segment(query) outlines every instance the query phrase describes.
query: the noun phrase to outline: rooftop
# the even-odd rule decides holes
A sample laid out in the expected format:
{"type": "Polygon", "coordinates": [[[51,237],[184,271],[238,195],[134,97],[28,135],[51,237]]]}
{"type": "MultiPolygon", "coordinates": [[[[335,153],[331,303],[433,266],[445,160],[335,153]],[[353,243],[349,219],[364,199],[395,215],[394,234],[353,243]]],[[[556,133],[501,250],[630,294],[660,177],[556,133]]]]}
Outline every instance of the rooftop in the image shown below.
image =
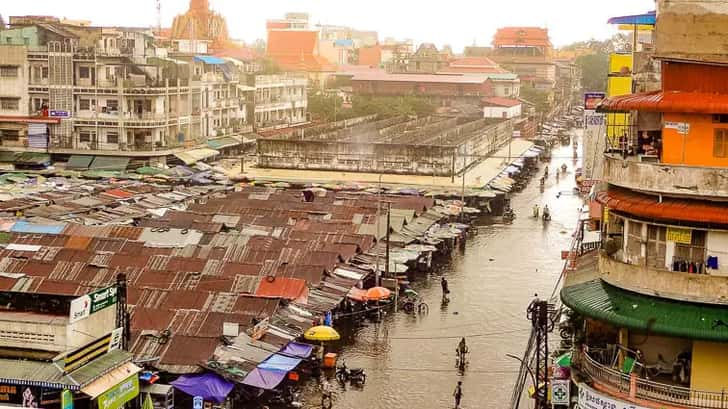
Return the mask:
{"type": "Polygon", "coordinates": [[[548,29],[536,27],[504,27],[498,29],[494,37],[493,44],[496,47],[522,46],[545,47],[551,47],[551,43],[548,34],[548,29]]]}

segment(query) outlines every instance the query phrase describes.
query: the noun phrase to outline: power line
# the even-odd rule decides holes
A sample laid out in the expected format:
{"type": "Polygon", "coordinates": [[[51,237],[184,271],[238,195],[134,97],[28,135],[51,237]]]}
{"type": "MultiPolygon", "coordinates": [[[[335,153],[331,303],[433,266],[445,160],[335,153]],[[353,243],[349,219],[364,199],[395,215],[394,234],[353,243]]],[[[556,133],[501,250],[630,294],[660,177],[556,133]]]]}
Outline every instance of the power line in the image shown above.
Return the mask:
{"type": "Polygon", "coordinates": [[[422,340],[445,339],[457,339],[465,337],[466,338],[472,338],[494,336],[503,335],[527,331],[530,331],[530,327],[525,329],[520,329],[504,331],[485,333],[467,334],[440,336],[432,336],[424,337],[426,336],[414,337],[388,337],[388,339],[393,340],[422,340]]]}

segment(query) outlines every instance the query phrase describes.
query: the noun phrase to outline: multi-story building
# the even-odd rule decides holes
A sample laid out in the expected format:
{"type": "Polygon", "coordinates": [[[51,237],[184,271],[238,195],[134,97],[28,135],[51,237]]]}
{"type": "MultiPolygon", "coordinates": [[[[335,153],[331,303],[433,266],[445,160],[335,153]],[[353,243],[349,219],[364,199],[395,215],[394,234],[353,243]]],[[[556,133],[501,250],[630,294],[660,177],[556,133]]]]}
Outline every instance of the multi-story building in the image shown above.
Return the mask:
{"type": "Polygon", "coordinates": [[[497,30],[493,42],[493,49],[489,57],[503,67],[519,76],[522,84],[527,83],[539,89],[551,92],[556,82],[556,67],[552,58],[552,45],[549,38],[547,29],[535,27],[504,27],[497,30]]]}
{"type": "MultiPolygon", "coordinates": [[[[0,113],[0,149],[7,151],[30,152],[63,158],[72,155],[132,158],[141,163],[164,164],[168,156],[199,147],[207,147],[208,138],[231,137],[239,141],[242,134],[253,131],[247,120],[252,118],[252,88],[240,83],[239,76],[240,69],[233,60],[213,57],[193,58],[190,54],[169,58],[166,49],[155,48],[149,29],[80,27],[44,22],[33,25],[24,25],[1,31],[0,36],[5,39],[0,63],[5,67],[0,82],[3,98],[0,113]]],[[[101,162],[109,170],[108,160],[101,162]]],[[[120,162],[115,166],[123,168],[125,163],[120,162]]]]}
{"type": "Polygon", "coordinates": [[[258,75],[254,76],[255,92],[255,106],[254,111],[256,128],[262,130],[280,128],[297,125],[307,122],[307,108],[308,104],[307,89],[308,82],[306,76],[293,74],[283,75],[258,75]]]}
{"type": "Polygon", "coordinates": [[[449,65],[447,55],[440,52],[434,44],[430,43],[422,43],[415,52],[405,58],[394,58],[387,66],[387,71],[394,73],[418,73],[433,74],[439,72],[449,65]]]}
{"type": "Polygon", "coordinates": [[[596,202],[604,208],[597,212],[601,221],[601,243],[598,250],[585,251],[593,246],[583,244],[561,291],[561,300],[575,312],[576,344],[572,378],[578,386],[579,407],[593,407],[593,402],[600,402],[600,406],[647,408],[722,408],[728,403],[725,390],[728,385],[728,305],[726,301],[728,240],[728,183],[728,87],[725,81],[728,71],[721,56],[715,56],[715,47],[725,47],[725,31],[728,6],[713,2],[658,1],[655,31],[657,41],[655,51],[661,65],[661,86],[660,90],[608,97],[599,107],[608,114],[629,113],[628,122],[611,124],[615,133],[604,132],[606,149],[603,154],[605,187],[595,194],[596,202]],[[692,46],[702,39],[714,41],[710,47],[692,46]]]}

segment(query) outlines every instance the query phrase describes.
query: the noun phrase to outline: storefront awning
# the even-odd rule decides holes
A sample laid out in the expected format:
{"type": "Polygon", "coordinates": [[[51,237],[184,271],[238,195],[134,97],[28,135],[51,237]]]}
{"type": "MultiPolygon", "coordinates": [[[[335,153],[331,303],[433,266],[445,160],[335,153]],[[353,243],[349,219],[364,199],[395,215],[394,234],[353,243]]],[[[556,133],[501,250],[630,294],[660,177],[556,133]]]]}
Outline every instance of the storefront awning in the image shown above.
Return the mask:
{"type": "Polygon", "coordinates": [[[723,225],[728,225],[728,204],[720,202],[699,201],[687,199],[668,198],[664,197],[660,202],[660,197],[637,193],[632,191],[612,187],[607,191],[599,192],[596,197],[596,201],[612,210],[616,210],[644,218],[668,221],[677,221],[723,225]]]}
{"type": "Polygon", "coordinates": [[[240,141],[234,138],[230,137],[222,137],[224,138],[211,139],[207,141],[207,145],[212,149],[222,149],[235,146],[240,145],[240,141]]]}
{"type": "Polygon", "coordinates": [[[86,155],[71,155],[66,165],[66,169],[73,170],[84,170],[88,169],[94,159],[94,156],[86,155]]]}
{"type": "Polygon", "coordinates": [[[124,171],[128,165],[129,161],[129,157],[107,156],[96,156],[90,166],[90,169],[94,170],[117,171],[124,171]]]}
{"type": "Polygon", "coordinates": [[[50,154],[41,153],[25,152],[20,154],[15,157],[15,162],[16,164],[37,166],[42,165],[50,165],[50,154]]]}
{"type": "Polygon", "coordinates": [[[100,395],[126,379],[140,372],[141,368],[130,362],[128,362],[112,370],[84,387],[81,388],[81,392],[91,397],[91,399],[95,399],[100,395]]]}
{"type": "Polygon", "coordinates": [[[199,148],[177,153],[173,155],[179,159],[187,165],[190,165],[208,158],[213,157],[219,154],[217,150],[206,148],[199,148]]]}
{"type": "Polygon", "coordinates": [[[287,372],[278,370],[272,370],[256,368],[249,373],[243,381],[243,384],[267,390],[273,389],[281,383],[286,376],[287,372]]]}
{"type": "Polygon", "coordinates": [[[264,361],[260,363],[257,367],[260,369],[266,369],[286,371],[290,371],[294,369],[301,363],[302,359],[298,358],[291,357],[278,354],[273,354],[264,361]]]}
{"type": "Polygon", "coordinates": [[[597,111],[604,112],[621,112],[634,111],[700,114],[728,114],[728,95],[708,93],[675,91],[658,91],[644,93],[630,94],[611,97],[604,100],[597,106],[597,111]]]}
{"type": "Polygon", "coordinates": [[[206,373],[197,375],[183,375],[171,383],[173,387],[191,396],[200,396],[205,400],[220,403],[224,402],[230,392],[233,388],[234,384],[231,382],[214,373],[206,373]]]}
{"type": "Polygon", "coordinates": [[[726,306],[720,305],[689,303],[641,295],[612,286],[599,279],[563,288],[561,292],[561,299],[568,307],[585,316],[609,323],[617,327],[648,332],[652,334],[722,342],[728,341],[728,326],[721,324],[726,322],[726,306]]]}

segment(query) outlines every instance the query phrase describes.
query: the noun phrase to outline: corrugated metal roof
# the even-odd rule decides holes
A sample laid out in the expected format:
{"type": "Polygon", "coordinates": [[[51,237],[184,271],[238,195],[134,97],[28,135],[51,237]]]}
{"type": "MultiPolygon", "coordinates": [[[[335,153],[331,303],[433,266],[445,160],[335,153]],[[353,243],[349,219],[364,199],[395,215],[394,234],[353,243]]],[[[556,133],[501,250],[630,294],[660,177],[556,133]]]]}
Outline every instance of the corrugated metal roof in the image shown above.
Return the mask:
{"type": "Polygon", "coordinates": [[[219,337],[205,338],[176,335],[169,341],[168,347],[159,362],[164,365],[187,365],[205,362],[212,357],[215,350],[219,343],[219,337]]]}
{"type": "Polygon", "coordinates": [[[305,280],[292,278],[272,277],[272,279],[268,277],[264,277],[260,282],[255,294],[259,296],[264,296],[279,297],[291,300],[294,300],[305,295],[307,288],[305,280]]]}
{"type": "Polygon", "coordinates": [[[600,111],[640,111],[697,114],[723,114],[728,113],[728,95],[724,94],[677,91],[658,91],[654,92],[622,95],[608,98],[602,101],[596,108],[600,111]]]}
{"type": "Polygon", "coordinates": [[[577,312],[585,316],[610,323],[617,327],[625,327],[633,330],[646,331],[652,334],[722,342],[728,341],[728,328],[724,325],[715,325],[715,323],[726,321],[726,307],[722,305],[688,303],[641,295],[623,290],[606,284],[601,278],[561,289],[561,297],[564,303],[577,312]]]}

